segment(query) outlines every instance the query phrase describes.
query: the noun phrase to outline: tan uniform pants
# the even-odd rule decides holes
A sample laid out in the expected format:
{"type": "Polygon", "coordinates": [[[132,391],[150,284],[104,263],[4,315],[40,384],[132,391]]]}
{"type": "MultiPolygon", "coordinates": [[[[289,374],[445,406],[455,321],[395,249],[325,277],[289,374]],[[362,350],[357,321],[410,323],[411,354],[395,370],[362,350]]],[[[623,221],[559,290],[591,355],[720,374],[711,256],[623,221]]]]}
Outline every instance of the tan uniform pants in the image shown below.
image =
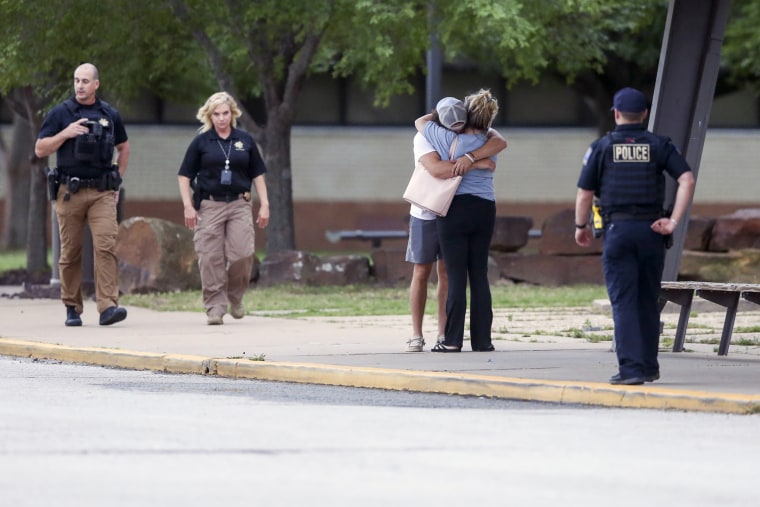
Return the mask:
{"type": "Polygon", "coordinates": [[[198,212],[199,220],[194,233],[194,245],[198,258],[202,287],[203,304],[207,315],[222,316],[227,312],[228,304],[237,305],[241,303],[250,282],[254,250],[254,236],[253,217],[251,203],[242,199],[228,203],[203,200],[198,212]]]}
{"type": "Polygon", "coordinates": [[[59,261],[59,269],[61,281],[61,300],[66,305],[75,307],[78,313],[83,313],[82,278],[82,247],[85,225],[89,224],[93,240],[94,275],[97,309],[99,313],[112,306],[118,306],[119,290],[119,270],[115,250],[116,238],[118,230],[116,192],[85,188],[81,189],[75,194],[71,194],[68,201],[64,200],[67,190],[66,184],[62,184],[55,204],[55,209],[58,221],[61,246],[59,261]]]}

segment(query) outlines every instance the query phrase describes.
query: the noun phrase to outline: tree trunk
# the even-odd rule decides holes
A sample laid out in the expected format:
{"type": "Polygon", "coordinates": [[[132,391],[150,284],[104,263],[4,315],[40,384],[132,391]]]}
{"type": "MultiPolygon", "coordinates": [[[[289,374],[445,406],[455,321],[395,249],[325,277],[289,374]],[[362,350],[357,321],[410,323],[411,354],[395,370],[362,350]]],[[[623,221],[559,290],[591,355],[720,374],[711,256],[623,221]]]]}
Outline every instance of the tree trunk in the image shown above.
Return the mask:
{"type": "Polygon", "coordinates": [[[34,138],[29,122],[21,116],[13,113],[13,130],[12,141],[10,145],[6,175],[7,189],[5,195],[5,210],[2,229],[3,233],[0,242],[1,249],[14,249],[19,250],[25,247],[27,239],[27,222],[29,215],[29,200],[31,180],[31,167],[30,156],[33,152],[34,138]]]}
{"type": "Polygon", "coordinates": [[[27,243],[27,273],[34,274],[46,272],[50,269],[47,262],[47,233],[48,201],[47,197],[45,168],[47,159],[35,159],[31,172],[27,243]]]}
{"type": "Polygon", "coordinates": [[[290,145],[292,124],[288,123],[270,111],[267,124],[264,130],[264,138],[261,142],[264,161],[268,171],[266,175],[267,191],[270,204],[270,220],[267,230],[267,239],[266,250],[267,254],[288,250],[296,249],[295,241],[292,184],[291,149],[290,145]]]}

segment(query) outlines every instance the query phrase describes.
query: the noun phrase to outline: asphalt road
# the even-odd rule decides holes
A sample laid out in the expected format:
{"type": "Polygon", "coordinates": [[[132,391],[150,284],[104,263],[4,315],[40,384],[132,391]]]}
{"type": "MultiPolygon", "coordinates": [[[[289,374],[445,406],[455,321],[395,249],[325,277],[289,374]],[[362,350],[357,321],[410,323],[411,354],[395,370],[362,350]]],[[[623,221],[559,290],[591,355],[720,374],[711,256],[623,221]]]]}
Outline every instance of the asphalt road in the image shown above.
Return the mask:
{"type": "Polygon", "coordinates": [[[0,488],[3,505],[24,506],[247,505],[379,505],[520,505],[659,506],[756,505],[755,470],[760,447],[757,417],[670,411],[591,408],[469,397],[242,380],[193,375],[172,375],[0,357],[0,488]]]}

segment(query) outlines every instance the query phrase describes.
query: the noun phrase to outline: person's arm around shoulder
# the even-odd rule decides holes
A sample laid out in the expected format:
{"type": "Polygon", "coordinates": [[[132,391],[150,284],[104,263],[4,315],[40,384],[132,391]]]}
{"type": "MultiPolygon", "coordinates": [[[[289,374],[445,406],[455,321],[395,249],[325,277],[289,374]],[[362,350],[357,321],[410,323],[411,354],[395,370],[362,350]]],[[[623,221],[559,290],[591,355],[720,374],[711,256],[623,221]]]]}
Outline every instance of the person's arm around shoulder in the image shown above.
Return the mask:
{"type": "Polygon", "coordinates": [[[457,158],[454,164],[454,170],[455,174],[464,174],[469,170],[475,168],[486,168],[493,172],[497,166],[491,158],[507,148],[507,142],[499,132],[492,128],[487,131],[487,142],[482,146],[472,151],[457,158]]]}
{"type": "Polygon", "coordinates": [[[672,234],[677,226],[682,220],[691,201],[695,188],[695,180],[692,171],[686,171],[677,178],[678,186],[672,212],[670,217],[661,218],[654,222],[651,227],[653,231],[663,235],[667,235],[672,234]]]}
{"type": "Polygon", "coordinates": [[[432,121],[432,112],[427,114],[420,117],[415,120],[415,128],[416,128],[418,132],[422,133],[427,122],[432,121]]]}
{"type": "Polygon", "coordinates": [[[594,191],[578,188],[575,207],[575,241],[579,246],[586,247],[591,244],[592,237],[592,233],[591,229],[588,225],[588,218],[590,213],[594,195],[594,191]]]}

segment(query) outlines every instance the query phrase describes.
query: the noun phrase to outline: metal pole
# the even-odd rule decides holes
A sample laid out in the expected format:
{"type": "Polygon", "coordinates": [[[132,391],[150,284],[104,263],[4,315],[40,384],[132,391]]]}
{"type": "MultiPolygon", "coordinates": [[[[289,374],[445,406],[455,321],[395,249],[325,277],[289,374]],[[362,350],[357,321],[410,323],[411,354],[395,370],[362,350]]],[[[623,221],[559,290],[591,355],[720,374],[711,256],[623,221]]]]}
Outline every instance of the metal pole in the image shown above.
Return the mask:
{"type": "MultiPolygon", "coordinates": [[[[649,125],[650,130],[658,134],[669,136],[684,155],[692,170],[696,179],[698,172],[720,64],[720,51],[730,8],[730,0],[671,0],[669,7],[649,125]]],[[[676,281],[691,208],[691,202],[685,216],[674,234],[673,247],[667,250],[662,281],[676,281]]],[[[677,185],[671,178],[667,177],[665,204],[666,209],[674,203],[677,185]]]]}
{"type": "Polygon", "coordinates": [[[433,110],[437,102],[441,97],[440,89],[442,70],[442,50],[437,33],[438,20],[435,8],[435,2],[430,1],[428,5],[428,20],[430,44],[430,48],[427,53],[426,58],[427,75],[426,76],[426,113],[433,110]]]}

